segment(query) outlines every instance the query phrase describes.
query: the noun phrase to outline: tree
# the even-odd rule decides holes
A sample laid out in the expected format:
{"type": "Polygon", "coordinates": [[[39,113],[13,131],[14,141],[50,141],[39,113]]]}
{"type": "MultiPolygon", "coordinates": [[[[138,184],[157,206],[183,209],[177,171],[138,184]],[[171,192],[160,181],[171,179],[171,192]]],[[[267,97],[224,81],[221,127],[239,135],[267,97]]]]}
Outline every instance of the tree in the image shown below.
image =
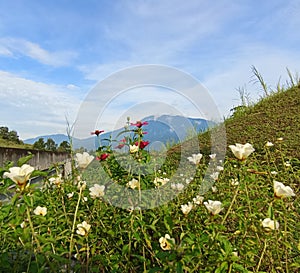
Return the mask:
{"type": "Polygon", "coordinates": [[[7,140],[11,142],[19,144],[23,142],[20,140],[17,132],[13,130],[11,131],[6,127],[2,126],[1,128],[0,126],[0,138],[5,139],[3,140],[7,140]]]}
{"type": "Polygon", "coordinates": [[[57,147],[57,145],[53,139],[49,138],[48,138],[45,144],[45,149],[51,151],[56,151],[57,147]]]}
{"type": "Polygon", "coordinates": [[[45,150],[46,146],[45,145],[44,139],[43,138],[39,138],[33,145],[33,148],[37,150],[45,150]]]}
{"type": "Polygon", "coordinates": [[[65,141],[61,142],[58,148],[58,151],[65,152],[69,152],[71,151],[71,147],[69,142],[68,141],[65,141]]]}
{"type": "Polygon", "coordinates": [[[0,127],[0,137],[3,139],[8,139],[9,131],[8,127],[0,127]]]}

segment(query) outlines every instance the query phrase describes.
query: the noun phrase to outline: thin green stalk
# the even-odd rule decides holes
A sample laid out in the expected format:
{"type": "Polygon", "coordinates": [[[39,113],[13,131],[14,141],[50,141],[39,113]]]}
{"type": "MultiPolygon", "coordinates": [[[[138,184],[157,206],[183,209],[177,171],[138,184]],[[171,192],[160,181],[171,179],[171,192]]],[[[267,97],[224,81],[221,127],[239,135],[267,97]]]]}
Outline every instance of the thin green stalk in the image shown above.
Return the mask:
{"type": "Polygon", "coordinates": [[[260,257],[260,259],[257,266],[256,271],[257,272],[259,272],[259,267],[260,269],[261,263],[263,258],[267,247],[267,243],[265,239],[264,243],[264,247],[262,253],[260,257]]]}
{"type": "Polygon", "coordinates": [[[70,244],[69,257],[70,263],[71,261],[71,257],[74,245],[73,244],[74,242],[73,241],[75,229],[77,215],[80,202],[82,193],[82,187],[80,187],[79,196],[76,207],[74,215],[74,217],[71,233],[70,244]]]}
{"type": "Polygon", "coordinates": [[[225,222],[229,214],[236,199],[239,189],[238,187],[234,195],[230,205],[227,211],[227,212],[224,217],[221,223],[222,226],[225,222]]]}
{"type": "Polygon", "coordinates": [[[32,235],[34,239],[35,240],[38,247],[38,252],[42,251],[41,250],[40,242],[39,241],[36,236],[33,225],[30,214],[30,211],[28,207],[26,207],[27,216],[29,224],[31,229],[32,235]]]}

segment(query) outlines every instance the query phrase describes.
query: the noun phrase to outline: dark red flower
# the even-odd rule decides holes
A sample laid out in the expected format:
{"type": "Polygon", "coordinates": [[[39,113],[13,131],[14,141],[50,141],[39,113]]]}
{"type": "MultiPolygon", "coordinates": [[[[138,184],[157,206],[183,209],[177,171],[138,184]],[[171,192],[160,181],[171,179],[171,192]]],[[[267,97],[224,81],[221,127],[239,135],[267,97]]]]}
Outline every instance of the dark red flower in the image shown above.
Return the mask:
{"type": "Polygon", "coordinates": [[[106,160],[109,156],[110,154],[105,153],[103,154],[99,155],[101,156],[96,157],[96,160],[102,161],[106,160]]]}
{"type": "Polygon", "coordinates": [[[138,141],[134,143],[136,144],[134,145],[139,146],[140,149],[143,149],[151,142],[147,141],[140,141],[140,144],[138,141]]]}
{"type": "Polygon", "coordinates": [[[93,132],[91,132],[91,135],[94,135],[98,136],[100,134],[104,132],[104,130],[96,130],[93,132]]]}
{"type": "Polygon", "coordinates": [[[137,121],[136,123],[131,123],[131,125],[135,126],[139,128],[140,128],[144,125],[148,125],[148,122],[144,121],[146,122],[137,121]]]}

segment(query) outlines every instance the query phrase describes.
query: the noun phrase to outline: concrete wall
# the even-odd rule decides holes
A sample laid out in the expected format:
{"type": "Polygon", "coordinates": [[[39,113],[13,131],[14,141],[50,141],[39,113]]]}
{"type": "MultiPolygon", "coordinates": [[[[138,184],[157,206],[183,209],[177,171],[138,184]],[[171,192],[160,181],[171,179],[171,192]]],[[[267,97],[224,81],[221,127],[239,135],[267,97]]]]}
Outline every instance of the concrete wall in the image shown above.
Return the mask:
{"type": "Polygon", "coordinates": [[[0,147],[0,166],[2,166],[8,161],[12,161],[16,164],[19,159],[20,158],[26,156],[30,153],[34,154],[33,158],[27,163],[36,168],[37,169],[42,170],[48,169],[53,163],[57,163],[69,161],[71,155],[65,152],[56,152],[40,151],[23,149],[13,148],[6,148],[0,147]]]}

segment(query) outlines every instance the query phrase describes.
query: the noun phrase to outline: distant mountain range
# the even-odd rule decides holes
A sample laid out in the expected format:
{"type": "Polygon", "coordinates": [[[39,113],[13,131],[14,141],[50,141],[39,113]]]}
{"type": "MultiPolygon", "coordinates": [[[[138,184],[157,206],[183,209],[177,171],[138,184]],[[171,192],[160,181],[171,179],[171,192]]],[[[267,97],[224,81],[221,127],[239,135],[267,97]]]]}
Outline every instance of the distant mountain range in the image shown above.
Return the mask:
{"type": "MultiPolygon", "coordinates": [[[[181,142],[196,132],[197,133],[206,131],[213,123],[204,119],[198,118],[188,118],[181,116],[163,115],[158,117],[152,116],[148,116],[141,121],[147,121],[148,125],[143,127],[147,133],[144,137],[144,139],[150,142],[151,149],[160,149],[164,145],[181,142]]],[[[73,138],[73,148],[76,149],[82,147],[86,148],[88,150],[95,150],[99,144],[97,138],[94,136],[82,139],[73,138]]],[[[46,142],[48,138],[53,139],[58,145],[64,141],[69,141],[68,136],[63,134],[55,134],[51,135],[46,135],[24,140],[24,143],[32,144],[42,137],[46,142]]],[[[124,127],[114,131],[102,133],[100,136],[101,145],[106,145],[108,142],[104,139],[110,139],[110,138],[119,140],[123,139],[123,135],[117,136],[120,132],[124,131],[124,127]]],[[[135,128],[132,125],[131,128],[135,128]]]]}

